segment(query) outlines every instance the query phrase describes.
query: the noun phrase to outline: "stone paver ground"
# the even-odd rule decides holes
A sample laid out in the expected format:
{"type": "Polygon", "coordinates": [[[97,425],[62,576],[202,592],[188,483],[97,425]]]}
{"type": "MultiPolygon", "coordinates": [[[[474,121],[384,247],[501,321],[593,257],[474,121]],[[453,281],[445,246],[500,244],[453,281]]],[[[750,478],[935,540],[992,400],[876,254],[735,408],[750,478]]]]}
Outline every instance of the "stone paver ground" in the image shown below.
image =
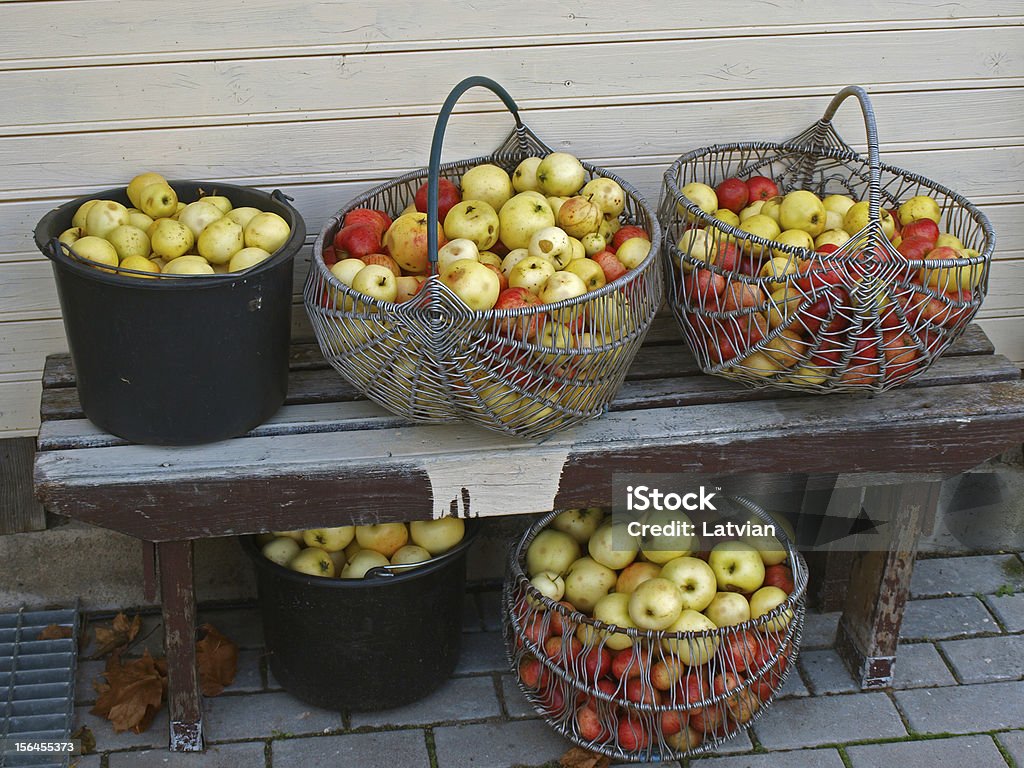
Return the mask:
{"type": "MultiPolygon", "coordinates": [[[[1024,768],[1024,563],[1019,554],[933,558],[918,563],[892,690],[861,693],[833,650],[837,614],[808,614],[800,660],[777,701],[754,725],[713,754],[682,763],[697,768],[841,768],[969,766],[973,768],[1024,768]]],[[[165,750],[167,719],[164,711],[144,734],[114,734],[107,722],[88,714],[96,695],[91,684],[103,663],[83,661],[79,667],[75,720],[91,727],[99,753],[79,758],[78,768],[182,768],[309,768],[316,765],[343,768],[506,768],[553,766],[570,745],[537,717],[519,691],[505,661],[501,637],[498,592],[483,590],[467,593],[462,656],[454,677],[428,699],[386,713],[340,714],[311,707],[283,692],[267,668],[259,616],[253,608],[205,610],[201,619],[210,621],[242,647],[236,683],[218,698],[205,700],[208,751],[201,755],[170,754],[165,750]]],[[[160,654],[159,630],[144,642],[152,651],[160,654]]]]}

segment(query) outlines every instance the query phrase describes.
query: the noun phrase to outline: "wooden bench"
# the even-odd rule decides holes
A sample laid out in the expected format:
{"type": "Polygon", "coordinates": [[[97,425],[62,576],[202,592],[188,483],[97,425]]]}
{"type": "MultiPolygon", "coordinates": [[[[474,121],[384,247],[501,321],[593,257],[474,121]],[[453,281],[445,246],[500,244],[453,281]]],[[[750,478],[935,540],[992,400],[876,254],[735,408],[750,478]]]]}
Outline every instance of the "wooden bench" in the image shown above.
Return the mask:
{"type": "MultiPolygon", "coordinates": [[[[271,420],[244,437],[206,446],[170,448],[130,445],[95,428],[81,412],[69,357],[51,355],[45,366],[35,477],[37,494],[51,511],[155,543],[148,574],[162,599],[168,665],[171,750],[202,749],[202,719],[194,653],[193,539],[329,525],[420,519],[453,511],[462,516],[505,515],[611,503],[613,472],[789,473],[908,472],[959,473],[1007,449],[1024,436],[1024,384],[1019,367],[997,354],[979,326],[971,326],[952,350],[926,373],[900,390],[876,396],[809,396],[771,390],[751,390],[699,372],[671,318],[658,318],[609,413],[574,430],[538,443],[507,438],[470,425],[414,426],[365,400],[327,366],[314,344],[294,344],[288,403],[271,420]]],[[[890,488],[888,502],[897,513],[883,529],[886,544],[857,558],[837,642],[865,688],[889,684],[921,524],[934,510],[938,496],[934,481],[890,488]]]]}

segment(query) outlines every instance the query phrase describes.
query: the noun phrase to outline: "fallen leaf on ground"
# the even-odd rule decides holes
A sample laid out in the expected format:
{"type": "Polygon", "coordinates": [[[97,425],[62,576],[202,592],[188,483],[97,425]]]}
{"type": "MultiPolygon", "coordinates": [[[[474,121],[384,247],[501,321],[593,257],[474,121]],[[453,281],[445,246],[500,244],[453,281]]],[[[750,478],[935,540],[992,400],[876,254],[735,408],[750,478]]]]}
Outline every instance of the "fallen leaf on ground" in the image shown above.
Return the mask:
{"type": "Polygon", "coordinates": [[[73,633],[72,627],[55,624],[50,624],[42,630],[36,639],[39,640],[51,640],[71,638],[73,633]]]}
{"type": "Polygon", "coordinates": [[[72,739],[81,741],[81,751],[83,755],[91,754],[95,752],[96,748],[96,740],[94,735],[88,726],[83,725],[71,734],[72,739]]]}
{"type": "Polygon", "coordinates": [[[579,747],[573,747],[561,756],[558,764],[563,768],[607,768],[610,764],[610,760],[607,756],[601,755],[579,747]]]}
{"type": "Polygon", "coordinates": [[[200,627],[200,639],[196,644],[196,653],[200,684],[202,694],[210,697],[219,695],[225,687],[232,683],[237,673],[238,649],[236,644],[222,634],[210,624],[205,624],[200,627]]]}
{"type": "Polygon", "coordinates": [[[104,627],[95,627],[95,635],[97,648],[92,657],[97,658],[110,652],[128,645],[136,636],[141,628],[141,617],[137,615],[129,621],[123,613],[119,613],[114,619],[110,628],[104,627]]]}
{"type": "Polygon", "coordinates": [[[108,659],[103,675],[105,682],[96,681],[93,685],[100,695],[90,713],[109,719],[117,733],[129,730],[137,734],[146,730],[161,707],[167,689],[166,664],[152,658],[147,649],[142,657],[122,663],[119,652],[112,653],[108,659]]]}

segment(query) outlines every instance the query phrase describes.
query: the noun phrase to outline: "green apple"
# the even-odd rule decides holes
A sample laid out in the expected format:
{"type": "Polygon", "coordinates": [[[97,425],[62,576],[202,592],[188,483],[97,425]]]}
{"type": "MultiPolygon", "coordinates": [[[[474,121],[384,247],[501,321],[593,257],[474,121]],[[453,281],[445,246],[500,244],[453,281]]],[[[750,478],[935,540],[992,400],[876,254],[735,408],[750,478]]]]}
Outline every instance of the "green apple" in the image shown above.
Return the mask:
{"type": "Polygon", "coordinates": [[[425,521],[414,521],[409,524],[411,538],[413,543],[425,549],[433,556],[444,553],[462,541],[465,534],[465,523],[460,517],[446,516],[441,518],[425,521]]]}
{"type": "Polygon", "coordinates": [[[367,572],[374,568],[391,565],[388,557],[372,549],[361,549],[348,559],[348,562],[339,575],[343,579],[359,579],[364,578],[367,572]]]}
{"type": "Polygon", "coordinates": [[[734,626],[750,620],[751,612],[749,601],[741,594],[733,592],[718,592],[702,612],[712,620],[717,627],[734,626]]]}
{"type": "Polygon", "coordinates": [[[72,247],[78,257],[116,268],[119,264],[119,259],[115,247],[106,240],[96,236],[88,235],[77,240],[72,247]]]}
{"type": "Polygon", "coordinates": [[[565,576],[565,593],[564,598],[579,610],[588,614],[592,611],[599,599],[609,593],[615,585],[618,576],[615,571],[599,563],[590,557],[581,557],[571,564],[565,576]]]}
{"type": "Polygon", "coordinates": [[[485,201],[471,198],[463,200],[451,208],[445,217],[444,226],[445,235],[449,240],[464,238],[473,241],[480,251],[487,250],[497,242],[499,235],[499,217],[493,207],[485,201]]]}
{"type": "Polygon", "coordinates": [[[782,196],[775,196],[764,201],[759,213],[773,219],[776,223],[780,223],[780,219],[781,215],[780,211],[783,198],[782,196]]]}
{"type": "Polygon", "coordinates": [[[552,263],[547,259],[528,255],[514,266],[508,276],[509,287],[522,287],[538,295],[547,281],[556,271],[552,263]]]}
{"type": "Polygon", "coordinates": [[[543,158],[532,156],[526,158],[520,162],[513,173],[511,178],[513,188],[516,193],[527,191],[539,191],[540,187],[537,177],[537,169],[543,158]]]}
{"type": "Polygon", "coordinates": [[[579,194],[589,199],[597,205],[605,218],[616,218],[623,213],[625,206],[625,193],[621,186],[613,180],[605,177],[598,177],[586,183],[579,194]]]}
{"type": "Polygon", "coordinates": [[[500,281],[496,273],[478,261],[470,259],[463,259],[453,263],[441,277],[441,282],[449,288],[473,311],[485,311],[493,308],[497,302],[501,289],[500,281]]]}
{"type": "Polygon", "coordinates": [[[425,549],[417,545],[409,545],[407,544],[398,549],[390,559],[391,565],[408,565],[426,562],[431,559],[430,553],[425,549]]]}
{"type": "Polygon", "coordinates": [[[245,228],[251,219],[262,212],[258,209],[253,207],[240,207],[238,208],[233,208],[225,214],[226,217],[245,228]]]}
{"type": "Polygon", "coordinates": [[[304,530],[303,535],[303,541],[307,547],[317,547],[328,552],[333,552],[342,550],[354,540],[355,532],[355,526],[348,526],[319,528],[304,530]]]}
{"type": "Polygon", "coordinates": [[[760,214],[763,208],[765,201],[763,200],[756,200],[740,211],[738,217],[741,223],[742,223],[751,217],[760,214]]]}
{"type": "Polygon", "coordinates": [[[390,558],[396,551],[408,542],[409,534],[408,529],[404,523],[379,523],[381,524],[362,525],[356,526],[355,537],[362,550],[370,550],[378,552],[386,558],[390,558]]]}
{"type": "Polygon", "coordinates": [[[274,253],[286,243],[291,234],[290,226],[284,218],[273,212],[262,212],[251,218],[244,228],[244,246],[249,247],[258,247],[272,254],[274,253]]]}
{"type": "Polygon", "coordinates": [[[475,242],[466,238],[457,238],[451,240],[438,250],[437,265],[437,271],[438,275],[444,275],[451,266],[457,261],[465,259],[479,261],[480,251],[475,242]]]}
{"type": "Polygon", "coordinates": [[[461,194],[462,200],[477,200],[485,202],[495,211],[499,210],[514,194],[513,183],[507,172],[503,169],[495,165],[487,163],[475,166],[464,173],[460,180],[461,194]]]}
{"type": "Polygon", "coordinates": [[[850,207],[854,205],[855,201],[852,197],[845,195],[831,194],[822,199],[822,203],[827,212],[834,212],[844,217],[850,207]]]}
{"type": "Polygon", "coordinates": [[[821,200],[812,192],[805,190],[798,190],[789,193],[784,197],[779,210],[779,223],[782,230],[799,229],[805,231],[812,237],[819,235],[825,229],[826,213],[821,200]]]}
{"type": "Polygon", "coordinates": [[[606,522],[599,527],[589,539],[588,550],[591,557],[600,564],[616,570],[623,569],[635,560],[639,550],[639,540],[627,533],[624,525],[614,526],[612,522],[606,522]]]}
{"type": "Polygon", "coordinates": [[[162,270],[162,273],[170,274],[189,275],[197,275],[195,276],[215,274],[213,267],[201,256],[193,255],[185,255],[168,261],[162,270]]]}
{"type": "Polygon", "coordinates": [[[758,551],[748,543],[732,540],[719,543],[710,552],[708,563],[715,574],[719,591],[728,591],[750,593],[760,588],[763,583],[765,575],[765,566],[758,551]]]}
{"type": "MultiPolygon", "coordinates": [[[[682,195],[698,207],[705,213],[712,214],[719,208],[717,195],[714,189],[706,184],[698,182],[690,182],[684,186],[681,190],[682,195]]],[[[685,208],[677,206],[680,210],[682,216],[685,208]]]]}
{"type": "Polygon", "coordinates": [[[629,597],[628,608],[630,617],[638,628],[650,630],[665,630],[677,621],[683,608],[683,600],[681,590],[673,581],[659,576],[645,581],[636,587],[629,597]]]}
{"type": "Polygon", "coordinates": [[[534,576],[530,581],[531,585],[533,586],[543,595],[554,602],[562,601],[565,591],[565,582],[561,575],[553,572],[545,571],[534,576]]]}
{"type": "Polygon", "coordinates": [[[225,215],[231,211],[233,207],[229,199],[224,196],[209,195],[201,197],[201,201],[214,205],[225,215]]]}
{"type": "Polygon", "coordinates": [[[586,171],[578,159],[569,153],[561,152],[553,152],[544,157],[537,167],[536,174],[540,191],[546,196],[570,196],[576,194],[583,185],[586,177],[586,171]]]}
{"type": "Polygon", "coordinates": [[[325,551],[315,547],[310,547],[302,550],[289,562],[288,566],[291,570],[310,575],[330,578],[335,576],[335,566],[333,561],[325,551]]]}
{"type": "Polygon", "coordinates": [[[132,256],[148,257],[151,253],[150,240],[144,231],[136,227],[125,224],[115,228],[108,233],[106,238],[114,247],[120,260],[123,260],[132,256]]]}
{"type": "MultiPolygon", "coordinates": [[[[788,596],[784,590],[775,586],[765,586],[754,592],[750,599],[750,614],[752,619],[757,619],[769,613],[785,602],[788,596]]],[[[793,617],[793,609],[787,609],[779,615],[771,619],[764,624],[763,629],[769,631],[780,633],[784,631],[793,617]]]]}
{"type": "Polygon", "coordinates": [[[596,290],[604,286],[607,282],[605,272],[598,263],[588,258],[582,258],[571,261],[566,267],[565,271],[578,275],[584,283],[588,292],[596,290]]]}
{"type": "Polygon", "coordinates": [[[636,269],[643,263],[650,253],[651,249],[651,242],[645,238],[635,237],[624,241],[619,247],[615,254],[619,261],[628,269],[636,269]]]}
{"type": "Polygon", "coordinates": [[[814,239],[814,247],[819,248],[824,245],[831,244],[840,247],[850,240],[850,235],[844,230],[840,228],[836,229],[828,229],[824,231],[814,239]]]}
{"type": "MultiPolygon", "coordinates": [[[[628,611],[630,594],[614,592],[599,598],[593,609],[593,618],[605,624],[622,629],[637,628],[628,611]]],[[[611,651],[619,651],[633,646],[633,639],[624,632],[613,632],[606,630],[599,630],[585,623],[581,623],[577,628],[577,638],[587,648],[593,648],[603,641],[604,647],[611,651]]]]}
{"type": "Polygon", "coordinates": [[[716,653],[720,640],[716,635],[712,634],[717,628],[713,621],[697,611],[686,609],[681,612],[678,618],[666,631],[673,633],[709,633],[707,634],[698,634],[692,637],[672,638],[662,638],[661,643],[663,649],[678,656],[683,663],[692,667],[698,667],[708,662],[716,653]]]}
{"type": "Polygon", "coordinates": [[[562,531],[548,528],[538,533],[527,549],[526,560],[527,572],[531,577],[543,571],[550,571],[563,576],[568,572],[569,568],[581,555],[580,543],[572,536],[562,531]]]}
{"type": "Polygon", "coordinates": [[[562,511],[553,519],[550,525],[552,529],[564,532],[576,539],[581,545],[586,544],[597,530],[604,518],[604,511],[596,506],[588,508],[575,508],[562,511]]]}
{"type": "Polygon", "coordinates": [[[178,215],[177,221],[189,228],[196,240],[206,227],[224,216],[219,208],[207,202],[199,201],[188,204],[178,215]]]}
{"type": "Polygon", "coordinates": [[[270,253],[262,249],[254,247],[243,248],[234,254],[231,258],[228,265],[228,271],[233,272],[238,272],[249,268],[270,258],[270,253]]]}
{"type": "Polygon", "coordinates": [[[397,297],[397,283],[394,273],[386,267],[379,265],[367,265],[358,272],[353,279],[352,288],[360,293],[383,302],[394,302],[397,297]]]}
{"type": "MultiPolygon", "coordinates": [[[[860,201],[851,206],[844,217],[843,230],[851,234],[855,234],[866,228],[869,222],[869,201],[860,201]]],[[[887,238],[891,239],[895,232],[895,223],[890,213],[884,209],[880,209],[880,216],[883,232],[887,238]]]]}
{"type": "Polygon", "coordinates": [[[668,561],[661,568],[659,575],[672,581],[679,587],[682,593],[682,605],[684,609],[700,611],[704,610],[713,599],[717,591],[717,583],[715,573],[705,561],[695,557],[683,556],[668,561]]]}

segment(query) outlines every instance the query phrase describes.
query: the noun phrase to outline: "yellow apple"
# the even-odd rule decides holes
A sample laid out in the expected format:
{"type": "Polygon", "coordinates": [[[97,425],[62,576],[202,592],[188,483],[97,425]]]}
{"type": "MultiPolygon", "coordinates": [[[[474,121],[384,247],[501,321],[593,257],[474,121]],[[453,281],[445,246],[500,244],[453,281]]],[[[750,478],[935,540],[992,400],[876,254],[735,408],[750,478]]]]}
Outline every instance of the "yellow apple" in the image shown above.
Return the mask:
{"type": "Polygon", "coordinates": [[[911,198],[899,206],[898,213],[901,225],[905,225],[920,219],[928,219],[938,224],[941,217],[941,212],[938,202],[930,196],[920,195],[911,198]]]}
{"type": "Polygon", "coordinates": [[[486,203],[495,211],[499,210],[514,194],[513,183],[507,172],[503,169],[495,165],[488,163],[475,166],[466,171],[462,176],[460,182],[462,200],[480,200],[486,203]]]}
{"type": "Polygon", "coordinates": [[[812,192],[804,190],[798,190],[789,193],[784,197],[779,210],[779,223],[782,230],[799,229],[814,237],[824,231],[826,216],[824,207],[821,200],[812,192]]]}
{"type": "Polygon", "coordinates": [[[128,197],[134,207],[141,210],[141,201],[143,189],[152,184],[159,183],[167,184],[166,178],[159,174],[154,172],[146,172],[135,176],[128,184],[126,191],[128,197]]]}

